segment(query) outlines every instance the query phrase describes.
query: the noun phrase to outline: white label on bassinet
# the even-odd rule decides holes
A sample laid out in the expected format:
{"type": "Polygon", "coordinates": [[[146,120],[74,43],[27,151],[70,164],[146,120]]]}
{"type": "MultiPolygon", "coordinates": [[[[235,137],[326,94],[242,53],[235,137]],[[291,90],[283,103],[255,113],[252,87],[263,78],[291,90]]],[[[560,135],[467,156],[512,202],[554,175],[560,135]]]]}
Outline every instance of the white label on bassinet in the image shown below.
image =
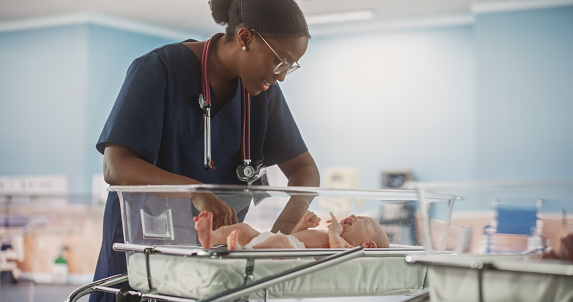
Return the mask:
{"type": "Polygon", "coordinates": [[[147,213],[142,209],[140,209],[141,221],[142,229],[144,238],[156,238],[172,240],[174,239],[173,225],[172,218],[172,213],[171,209],[167,209],[160,214],[156,216],[147,213]]]}

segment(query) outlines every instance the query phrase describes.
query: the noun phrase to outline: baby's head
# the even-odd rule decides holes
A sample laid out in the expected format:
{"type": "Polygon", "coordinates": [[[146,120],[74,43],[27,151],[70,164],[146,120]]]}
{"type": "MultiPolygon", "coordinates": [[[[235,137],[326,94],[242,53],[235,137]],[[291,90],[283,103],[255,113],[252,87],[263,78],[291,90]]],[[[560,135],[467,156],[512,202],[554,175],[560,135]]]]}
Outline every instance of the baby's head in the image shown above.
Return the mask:
{"type": "Polygon", "coordinates": [[[350,215],[350,216],[340,221],[344,231],[339,235],[346,241],[353,246],[361,246],[374,247],[370,244],[373,243],[379,248],[385,248],[389,247],[389,241],[387,236],[381,225],[375,219],[365,216],[360,216],[350,215]]]}

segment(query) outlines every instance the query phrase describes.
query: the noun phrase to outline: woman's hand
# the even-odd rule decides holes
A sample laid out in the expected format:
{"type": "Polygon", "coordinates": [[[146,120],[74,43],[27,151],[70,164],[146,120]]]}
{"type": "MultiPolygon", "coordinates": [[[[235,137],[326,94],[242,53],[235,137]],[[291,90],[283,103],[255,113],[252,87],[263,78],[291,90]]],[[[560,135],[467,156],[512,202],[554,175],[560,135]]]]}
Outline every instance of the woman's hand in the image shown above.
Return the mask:
{"type": "Polygon", "coordinates": [[[283,210],[275,222],[272,228],[271,232],[275,233],[279,231],[284,234],[288,234],[292,233],[294,229],[306,212],[314,196],[295,195],[290,198],[283,210]]]}
{"type": "MultiPolygon", "coordinates": [[[[107,142],[104,154],[104,174],[106,182],[112,185],[178,185],[201,184],[199,181],[180,175],[168,172],[153,165],[146,161],[136,152],[124,146],[107,142]]],[[[215,195],[213,194],[192,194],[191,200],[194,205],[200,212],[207,211],[213,213],[213,225],[214,229],[224,225],[236,224],[238,221],[235,210],[215,195]]],[[[183,197],[176,193],[163,194],[173,196],[173,198],[190,197],[186,193],[183,197]]]]}
{"type": "Polygon", "coordinates": [[[230,206],[223,201],[214,194],[210,193],[196,193],[191,196],[192,202],[199,212],[203,212],[204,211],[213,213],[213,225],[212,223],[213,230],[225,225],[230,225],[238,223],[238,221],[235,209],[230,206]]]}

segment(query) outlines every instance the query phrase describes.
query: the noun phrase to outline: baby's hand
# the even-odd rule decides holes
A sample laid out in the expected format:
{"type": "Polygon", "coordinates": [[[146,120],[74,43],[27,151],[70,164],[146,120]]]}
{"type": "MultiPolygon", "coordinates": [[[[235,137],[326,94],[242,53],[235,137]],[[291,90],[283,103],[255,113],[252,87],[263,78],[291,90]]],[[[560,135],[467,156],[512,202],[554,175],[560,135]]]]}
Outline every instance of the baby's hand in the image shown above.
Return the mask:
{"type": "Polygon", "coordinates": [[[305,221],[304,222],[308,228],[313,228],[318,226],[321,220],[315,213],[311,211],[307,211],[304,215],[301,221],[305,221]]]}
{"type": "Polygon", "coordinates": [[[343,228],[342,226],[337,220],[334,215],[330,212],[331,219],[330,219],[326,222],[331,224],[329,225],[328,226],[328,231],[336,234],[339,235],[343,232],[343,228]]]}
{"type": "Polygon", "coordinates": [[[294,233],[311,228],[317,227],[319,224],[321,220],[314,212],[310,211],[307,210],[306,212],[291,232],[291,234],[294,233]]]}

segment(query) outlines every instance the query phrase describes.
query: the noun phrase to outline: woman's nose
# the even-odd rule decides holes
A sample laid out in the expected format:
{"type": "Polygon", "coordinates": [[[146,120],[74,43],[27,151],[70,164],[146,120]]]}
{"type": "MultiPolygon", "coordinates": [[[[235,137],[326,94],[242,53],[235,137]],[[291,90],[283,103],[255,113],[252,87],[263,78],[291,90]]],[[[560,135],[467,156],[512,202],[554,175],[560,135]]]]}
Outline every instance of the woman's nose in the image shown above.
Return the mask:
{"type": "Polygon", "coordinates": [[[285,79],[286,75],[286,71],[283,72],[278,74],[275,74],[274,78],[278,80],[277,81],[283,82],[285,79]]]}

